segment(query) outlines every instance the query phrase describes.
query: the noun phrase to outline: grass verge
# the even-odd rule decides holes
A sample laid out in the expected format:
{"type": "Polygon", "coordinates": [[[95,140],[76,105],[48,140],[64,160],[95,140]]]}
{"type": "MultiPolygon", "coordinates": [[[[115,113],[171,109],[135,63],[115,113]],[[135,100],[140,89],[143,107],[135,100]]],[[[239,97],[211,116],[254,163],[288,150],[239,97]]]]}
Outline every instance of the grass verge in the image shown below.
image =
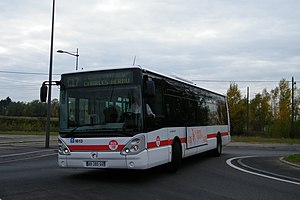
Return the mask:
{"type": "Polygon", "coordinates": [[[300,154],[294,154],[296,155],[292,155],[284,157],[284,161],[285,160],[292,163],[299,165],[300,165],[300,154]]]}
{"type": "Polygon", "coordinates": [[[237,142],[254,143],[268,143],[275,144],[273,143],[284,144],[300,144],[300,139],[282,138],[269,138],[254,136],[248,136],[250,137],[242,136],[232,136],[232,142],[237,142]]]}

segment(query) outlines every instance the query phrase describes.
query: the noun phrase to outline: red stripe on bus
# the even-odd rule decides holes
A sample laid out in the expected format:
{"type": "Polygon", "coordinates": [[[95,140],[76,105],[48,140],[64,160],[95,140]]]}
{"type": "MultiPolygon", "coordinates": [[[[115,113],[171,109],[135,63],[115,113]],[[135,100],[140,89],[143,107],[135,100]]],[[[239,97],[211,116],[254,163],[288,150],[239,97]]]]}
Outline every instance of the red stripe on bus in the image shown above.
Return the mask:
{"type": "Polygon", "coordinates": [[[221,136],[228,136],[229,134],[229,132],[223,132],[222,131],[221,136]]]}
{"type": "Polygon", "coordinates": [[[208,139],[217,137],[217,134],[215,133],[211,134],[208,134],[207,137],[208,139]]]}
{"type": "MultiPolygon", "coordinates": [[[[212,133],[214,134],[208,134],[207,136],[208,140],[209,138],[213,138],[217,137],[217,133],[212,133]]],[[[221,136],[227,136],[230,134],[227,132],[223,132],[222,131],[221,136]]]]}
{"type": "MultiPolygon", "coordinates": [[[[156,141],[154,142],[149,142],[147,143],[147,147],[148,149],[153,148],[157,148],[157,147],[172,145],[173,141],[172,139],[170,139],[161,141],[160,142],[159,146],[158,146],[156,141]]],[[[184,143],[186,142],[186,138],[180,138],[181,142],[184,143]]]]}
{"type": "Polygon", "coordinates": [[[126,145],[118,145],[117,149],[115,150],[111,150],[108,145],[70,145],[67,147],[71,150],[69,151],[121,151],[124,147],[126,145]]]}
{"type": "Polygon", "coordinates": [[[187,139],[185,138],[180,138],[180,139],[182,143],[186,143],[187,139]]]}
{"type": "Polygon", "coordinates": [[[169,142],[170,144],[169,140],[163,140],[159,142],[153,141],[155,142],[149,142],[147,143],[147,147],[148,149],[153,148],[165,146],[170,145],[169,142]]]}

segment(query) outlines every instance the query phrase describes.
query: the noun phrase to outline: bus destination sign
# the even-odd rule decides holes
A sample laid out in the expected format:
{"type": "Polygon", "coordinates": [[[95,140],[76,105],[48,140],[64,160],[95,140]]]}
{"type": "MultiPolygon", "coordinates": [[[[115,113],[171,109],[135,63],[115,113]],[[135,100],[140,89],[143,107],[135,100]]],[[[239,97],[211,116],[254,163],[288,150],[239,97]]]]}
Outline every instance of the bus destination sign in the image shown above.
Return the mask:
{"type": "Polygon", "coordinates": [[[119,72],[96,72],[92,74],[89,73],[85,74],[78,74],[71,76],[66,77],[64,81],[65,87],[71,88],[74,87],[89,87],[98,86],[117,85],[121,85],[133,83],[133,72],[129,71],[121,71],[119,72]]]}

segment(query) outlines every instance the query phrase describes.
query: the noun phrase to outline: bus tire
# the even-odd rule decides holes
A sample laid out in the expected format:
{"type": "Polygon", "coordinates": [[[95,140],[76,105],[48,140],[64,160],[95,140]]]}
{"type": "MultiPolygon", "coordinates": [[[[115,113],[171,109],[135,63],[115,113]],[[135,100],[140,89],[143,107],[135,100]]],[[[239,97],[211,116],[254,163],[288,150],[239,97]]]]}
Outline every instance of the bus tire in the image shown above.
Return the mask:
{"type": "Polygon", "coordinates": [[[219,157],[222,153],[222,140],[220,132],[219,135],[218,133],[216,140],[217,138],[217,144],[216,148],[212,150],[212,155],[216,157],[219,157]]]}
{"type": "Polygon", "coordinates": [[[172,162],[168,163],[168,172],[175,173],[179,168],[181,164],[182,156],[181,148],[180,147],[180,143],[176,142],[175,141],[172,145],[172,156],[171,161],[172,162]]]}

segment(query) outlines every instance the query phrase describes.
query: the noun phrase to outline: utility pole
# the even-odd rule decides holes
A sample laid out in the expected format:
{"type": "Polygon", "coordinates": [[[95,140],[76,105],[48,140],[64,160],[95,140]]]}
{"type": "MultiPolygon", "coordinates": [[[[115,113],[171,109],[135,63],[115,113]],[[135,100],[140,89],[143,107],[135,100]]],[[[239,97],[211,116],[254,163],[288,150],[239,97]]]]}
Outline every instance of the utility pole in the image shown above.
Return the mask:
{"type": "Polygon", "coordinates": [[[246,102],[247,100],[246,104],[247,108],[246,115],[246,130],[248,133],[249,129],[249,87],[247,87],[247,98],[246,102]]]}
{"type": "Polygon", "coordinates": [[[295,118],[294,114],[295,116],[295,112],[294,97],[294,86],[295,82],[294,81],[294,77],[292,77],[292,109],[291,113],[292,111],[291,116],[291,132],[290,137],[293,138],[295,137],[294,133],[296,132],[294,132],[295,126],[295,118]]]}

